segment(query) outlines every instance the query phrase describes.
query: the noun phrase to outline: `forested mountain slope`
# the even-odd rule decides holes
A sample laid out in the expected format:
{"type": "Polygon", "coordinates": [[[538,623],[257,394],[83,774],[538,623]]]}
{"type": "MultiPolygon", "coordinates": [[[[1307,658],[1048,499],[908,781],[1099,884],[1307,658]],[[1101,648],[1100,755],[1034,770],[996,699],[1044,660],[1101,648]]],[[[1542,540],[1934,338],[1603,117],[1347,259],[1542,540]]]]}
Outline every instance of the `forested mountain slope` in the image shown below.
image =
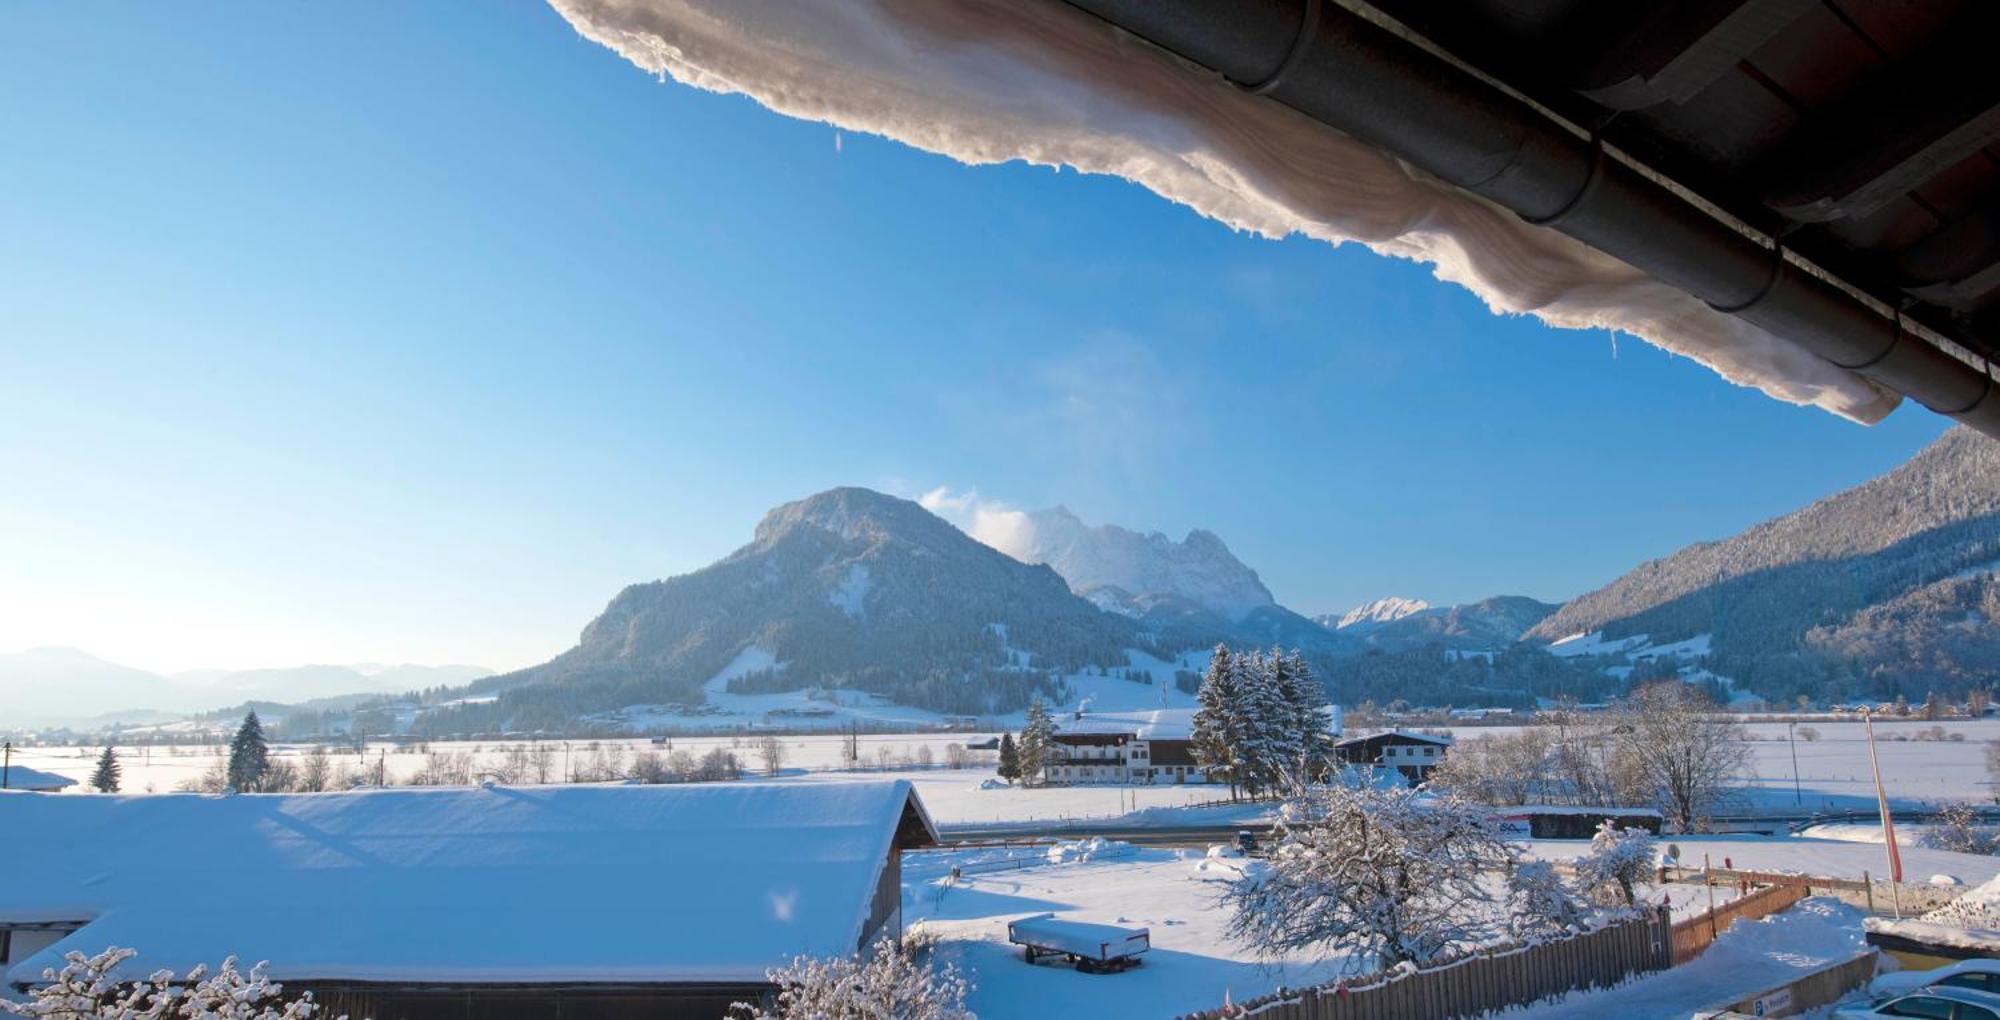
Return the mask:
{"type": "Polygon", "coordinates": [[[1607,640],[1645,633],[1656,644],[1711,634],[1709,668],[1766,697],[1785,698],[1803,692],[1818,698],[1912,694],[1992,682],[1987,668],[1995,633],[1990,571],[2000,557],[2000,444],[1960,427],[1948,433],[1899,469],[1719,542],[1700,543],[1639,567],[1610,584],[1569,603],[1527,632],[1530,639],[1549,641],[1600,630],[1607,640]]]}

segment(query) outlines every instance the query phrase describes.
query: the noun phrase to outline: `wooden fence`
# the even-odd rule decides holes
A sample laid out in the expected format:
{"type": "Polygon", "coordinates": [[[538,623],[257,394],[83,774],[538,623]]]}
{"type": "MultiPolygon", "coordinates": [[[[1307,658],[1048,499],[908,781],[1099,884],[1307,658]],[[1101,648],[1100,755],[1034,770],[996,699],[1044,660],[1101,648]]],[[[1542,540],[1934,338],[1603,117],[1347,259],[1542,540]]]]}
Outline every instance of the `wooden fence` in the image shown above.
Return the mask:
{"type": "Polygon", "coordinates": [[[1673,965],[1681,965],[1697,957],[1738,920],[1762,918],[1789,908],[1810,895],[1805,886],[1793,884],[1760,888],[1702,914],[1673,924],[1671,935],[1673,965]]]}
{"type": "Polygon", "coordinates": [[[1663,910],[1562,940],[1482,951],[1420,969],[1380,973],[1300,990],[1283,990],[1269,996],[1191,1015],[1189,1020],[1219,1020],[1252,1016],[1265,1020],[1404,1020],[1419,1017],[1447,1020],[1470,1017],[1566,992],[1615,985],[1636,974],[1661,970],[1670,965],[1671,926],[1668,911],[1663,910]]]}
{"type": "Polygon", "coordinates": [[[1759,886],[1794,886],[1806,889],[1809,895],[1830,895],[1874,913],[1887,913],[1898,906],[1903,914],[1919,913],[1947,904],[1966,892],[1967,887],[1913,883],[1892,883],[1873,879],[1866,871],[1863,879],[1841,879],[1832,877],[1721,868],[1702,869],[1698,868],[1670,867],[1661,869],[1661,881],[1701,882],[1705,879],[1718,885],[1759,886]]]}
{"type": "Polygon", "coordinates": [[[1820,969],[1780,986],[1769,988],[1730,1002],[1712,1004],[1744,1015],[1778,1017],[1794,1015],[1835,1003],[1852,991],[1872,979],[1877,968],[1878,953],[1872,949],[1846,960],[1820,969]]]}

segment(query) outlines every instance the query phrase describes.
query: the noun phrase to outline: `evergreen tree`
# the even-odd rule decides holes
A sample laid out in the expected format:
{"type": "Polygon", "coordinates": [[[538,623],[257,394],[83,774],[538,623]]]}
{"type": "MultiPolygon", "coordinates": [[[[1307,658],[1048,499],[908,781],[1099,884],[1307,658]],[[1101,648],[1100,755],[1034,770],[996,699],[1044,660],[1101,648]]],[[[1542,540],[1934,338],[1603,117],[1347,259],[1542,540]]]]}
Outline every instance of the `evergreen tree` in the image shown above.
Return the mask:
{"type": "Polygon", "coordinates": [[[1236,766],[1237,733],[1235,711],[1238,700],[1236,690],[1237,678],[1232,655],[1225,646],[1218,644],[1196,695],[1198,708],[1192,719],[1190,750],[1195,762],[1205,770],[1211,781],[1226,781],[1234,788],[1238,781],[1236,766]]]}
{"type": "Polygon", "coordinates": [[[1331,740],[1329,703],[1323,685],[1296,648],[1284,657],[1284,673],[1288,686],[1286,700],[1290,706],[1299,762],[1308,775],[1318,773],[1331,749],[1331,740]]]}
{"type": "Polygon", "coordinates": [[[268,745],[259,720],[254,710],[248,713],[232,740],[227,767],[228,786],[239,792],[249,792],[259,789],[270,768],[268,745]]]}
{"type": "Polygon", "coordinates": [[[100,756],[90,782],[94,789],[102,793],[119,793],[122,768],[112,746],[107,745],[100,756]]]}
{"type": "Polygon", "coordinates": [[[1002,734],[999,746],[999,759],[997,775],[1011,783],[1021,778],[1020,761],[1017,746],[1011,733],[1002,734]]]}
{"type": "Polygon", "coordinates": [[[1033,785],[1044,779],[1044,770],[1050,763],[1054,732],[1053,721],[1047,705],[1037,693],[1031,700],[1026,713],[1026,723],[1017,748],[1019,768],[1024,785],[1033,785]]]}
{"type": "Polygon", "coordinates": [[[1231,711],[1237,736],[1235,757],[1239,782],[1254,796],[1276,789],[1298,760],[1299,750],[1292,705],[1287,702],[1279,686],[1283,659],[1256,651],[1233,657],[1236,702],[1231,711]]]}

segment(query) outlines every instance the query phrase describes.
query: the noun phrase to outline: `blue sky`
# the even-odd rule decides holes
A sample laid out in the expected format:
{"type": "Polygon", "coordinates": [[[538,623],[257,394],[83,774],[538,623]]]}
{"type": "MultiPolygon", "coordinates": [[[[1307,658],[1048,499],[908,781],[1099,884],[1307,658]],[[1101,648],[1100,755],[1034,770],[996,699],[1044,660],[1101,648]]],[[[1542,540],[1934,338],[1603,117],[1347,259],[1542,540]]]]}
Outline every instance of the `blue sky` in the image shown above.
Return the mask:
{"type": "Polygon", "coordinates": [[[560,650],[622,584],[693,570],[737,547],[769,506],[841,483],[914,495],[942,485],[1026,509],[1064,502],[1089,520],[1169,532],[1214,529],[1293,608],[1313,613],[1392,593],[1450,602],[1509,592],[1561,600],[1693,540],[1718,537],[1889,469],[1942,432],[1947,422],[1911,407],[1872,430],[1770,400],[1637,342],[1492,316],[1469,294],[1365,249],[1241,236],[1123,182],[1018,166],[975,168],[652,79],[534,4],[5,5],[0,23],[0,479],[0,651],[60,643],[153,669],[368,660],[528,665],[560,650]]]}

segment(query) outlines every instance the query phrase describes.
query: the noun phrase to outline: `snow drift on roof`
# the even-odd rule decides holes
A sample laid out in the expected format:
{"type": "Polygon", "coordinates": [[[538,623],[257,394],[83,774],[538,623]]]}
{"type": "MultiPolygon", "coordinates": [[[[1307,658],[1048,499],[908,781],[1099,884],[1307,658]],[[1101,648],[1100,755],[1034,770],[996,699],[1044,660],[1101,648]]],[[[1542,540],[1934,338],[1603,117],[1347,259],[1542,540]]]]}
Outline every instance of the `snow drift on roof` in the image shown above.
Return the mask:
{"type": "Polygon", "coordinates": [[[1884,418],[1901,398],[1741,319],[1713,311],[1700,301],[1553,230],[1528,225],[1504,209],[1430,178],[1381,152],[1270,101],[1248,95],[1055,0],[816,0],[550,0],[577,30],[644,69],[708,91],[745,94],[779,113],[881,135],[975,165],[1018,160],[1122,177],[1235,228],[1275,238],[1297,233],[1334,243],[1358,240],[1377,252],[1431,264],[1438,277],[1472,289],[1495,312],[1532,314],[1553,326],[1621,330],[1704,364],[1733,382],[1864,422],[1884,418]]]}
{"type": "Polygon", "coordinates": [[[270,961],[273,978],[463,981],[762,981],[765,971],[799,954],[844,955],[856,949],[878,875],[906,810],[923,811],[908,782],[866,782],[388,790],[302,795],[0,797],[0,831],[8,832],[7,867],[0,869],[0,921],[90,920],[82,930],[11,969],[8,981],[32,981],[70,949],[93,954],[112,944],[140,950],[120,971],[135,978],[162,967],[180,971],[232,955],[270,961]]]}
{"type": "Polygon", "coordinates": [[[75,780],[60,775],[18,765],[10,765],[5,770],[4,789],[23,791],[54,791],[77,785],[75,780]]]}

